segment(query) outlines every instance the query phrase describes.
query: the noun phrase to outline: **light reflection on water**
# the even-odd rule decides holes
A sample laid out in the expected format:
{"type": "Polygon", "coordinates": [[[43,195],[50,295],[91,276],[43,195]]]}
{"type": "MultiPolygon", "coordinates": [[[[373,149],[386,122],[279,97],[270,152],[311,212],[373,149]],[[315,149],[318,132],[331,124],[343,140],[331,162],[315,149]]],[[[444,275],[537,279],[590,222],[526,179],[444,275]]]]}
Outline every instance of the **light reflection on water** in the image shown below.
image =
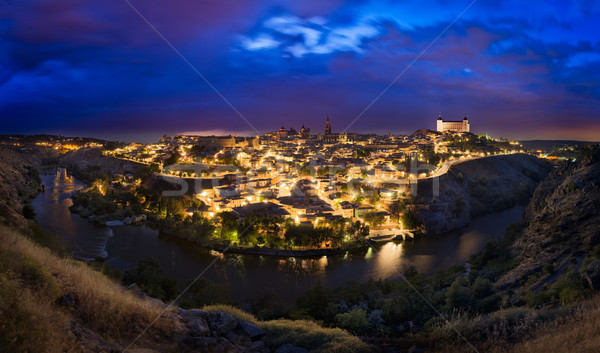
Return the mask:
{"type": "Polygon", "coordinates": [[[378,249],[378,253],[374,261],[373,274],[375,274],[380,278],[388,278],[397,275],[397,271],[398,271],[403,260],[402,254],[403,250],[402,244],[400,244],[393,242],[389,242],[384,245],[378,249]]]}
{"type": "Polygon", "coordinates": [[[397,271],[403,271],[409,266],[415,266],[420,273],[431,273],[437,269],[465,263],[473,253],[481,249],[491,236],[502,234],[508,224],[521,220],[524,206],[517,206],[509,210],[477,219],[463,229],[442,235],[416,239],[400,243],[389,243],[376,246],[377,252],[370,248],[327,257],[309,258],[279,258],[275,257],[211,252],[181,239],[160,235],[158,231],[142,226],[98,227],[76,215],[72,215],[68,209],[71,204],[70,194],[80,187],[77,180],[65,174],[58,174],[54,171],[42,173],[44,184],[52,186],[34,200],[38,221],[44,230],[59,235],[72,251],[76,259],[92,259],[98,256],[109,257],[107,262],[120,269],[124,269],[147,257],[155,257],[160,261],[162,269],[167,275],[175,277],[182,284],[195,277],[207,267],[217,255],[218,259],[205,275],[208,279],[228,285],[233,299],[240,302],[265,290],[273,291],[280,299],[292,301],[320,278],[327,287],[337,286],[350,279],[365,281],[371,278],[396,280],[400,279],[397,271]]]}

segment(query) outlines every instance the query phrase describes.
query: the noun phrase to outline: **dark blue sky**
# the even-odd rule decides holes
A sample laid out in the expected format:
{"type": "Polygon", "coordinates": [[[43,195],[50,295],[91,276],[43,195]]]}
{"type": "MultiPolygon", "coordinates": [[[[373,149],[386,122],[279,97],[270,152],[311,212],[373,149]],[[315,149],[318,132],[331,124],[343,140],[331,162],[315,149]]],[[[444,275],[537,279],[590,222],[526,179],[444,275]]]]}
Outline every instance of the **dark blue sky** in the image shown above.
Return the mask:
{"type": "MultiPolygon", "coordinates": [[[[330,115],[334,132],[343,130],[472,2],[447,0],[395,1],[278,1],[228,0],[180,1],[130,0],[132,4],[261,134],[283,126],[299,128],[303,123],[315,132],[323,129],[326,114],[330,115]]],[[[253,129],[185,63],[124,0],[1,0],[0,5],[0,133],[56,133],[153,141],[164,133],[197,132],[254,133],[253,129]]],[[[468,114],[474,132],[524,139],[534,138],[600,140],[600,1],[500,1],[478,0],[348,130],[357,132],[408,133],[420,128],[434,128],[438,112],[448,119],[459,119],[468,114]]]]}

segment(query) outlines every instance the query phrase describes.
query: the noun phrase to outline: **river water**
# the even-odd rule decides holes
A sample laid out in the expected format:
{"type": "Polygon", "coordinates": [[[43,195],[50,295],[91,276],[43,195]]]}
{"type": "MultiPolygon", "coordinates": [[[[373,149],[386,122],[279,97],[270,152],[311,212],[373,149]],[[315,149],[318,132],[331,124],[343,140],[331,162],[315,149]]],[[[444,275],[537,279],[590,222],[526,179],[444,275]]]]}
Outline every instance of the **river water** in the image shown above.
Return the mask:
{"type": "Polygon", "coordinates": [[[200,274],[210,263],[215,262],[203,275],[208,279],[225,284],[229,288],[232,299],[239,303],[266,290],[273,292],[280,299],[291,302],[319,279],[328,287],[335,287],[350,279],[365,281],[371,278],[379,279],[400,280],[399,272],[412,265],[420,272],[429,274],[438,269],[465,263],[471,255],[482,249],[486,242],[493,236],[502,235],[509,224],[520,221],[526,206],[516,206],[508,210],[474,219],[467,227],[441,235],[423,237],[399,243],[392,242],[369,249],[338,255],[315,258],[280,258],[265,256],[215,253],[183,240],[161,235],[158,231],[145,226],[128,226],[106,227],[97,226],[75,214],[71,214],[68,208],[72,204],[71,193],[82,187],[80,183],[60,169],[44,171],[41,176],[47,189],[33,201],[39,225],[48,233],[55,235],[70,248],[74,258],[85,260],[91,260],[99,256],[107,258],[107,262],[121,271],[148,257],[154,257],[159,260],[164,274],[175,277],[181,285],[200,274]]]}

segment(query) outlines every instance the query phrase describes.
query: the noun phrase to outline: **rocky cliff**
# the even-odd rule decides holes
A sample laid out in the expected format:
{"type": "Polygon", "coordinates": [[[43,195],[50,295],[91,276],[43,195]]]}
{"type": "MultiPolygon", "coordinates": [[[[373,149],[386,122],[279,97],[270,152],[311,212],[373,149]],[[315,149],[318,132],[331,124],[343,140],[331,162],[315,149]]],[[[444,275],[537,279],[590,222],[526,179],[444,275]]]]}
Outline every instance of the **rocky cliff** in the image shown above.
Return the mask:
{"type": "Polygon", "coordinates": [[[0,148],[0,223],[24,230],[28,228],[26,219],[23,213],[23,208],[26,202],[37,194],[39,186],[39,181],[36,177],[37,173],[34,167],[40,164],[40,154],[33,150],[16,152],[7,148],[0,148]]]}
{"type": "Polygon", "coordinates": [[[550,163],[530,155],[522,154],[514,154],[481,158],[464,162],[451,166],[448,172],[436,179],[434,178],[419,180],[416,186],[415,204],[414,209],[421,218],[426,234],[438,234],[459,228],[468,224],[472,218],[482,215],[507,209],[521,202],[525,202],[530,198],[539,182],[545,177],[551,168],[550,163]]]}
{"type": "Polygon", "coordinates": [[[68,152],[62,155],[58,158],[57,163],[64,166],[79,179],[89,183],[103,174],[109,175],[114,174],[134,173],[145,164],[115,158],[103,155],[101,148],[86,148],[68,152]]]}
{"type": "MultiPolygon", "coordinates": [[[[539,281],[528,281],[536,288],[557,276],[565,269],[574,264],[578,267],[583,266],[584,259],[591,260],[589,254],[600,241],[600,149],[596,146],[587,148],[576,162],[561,162],[537,188],[525,215],[525,221],[528,225],[514,243],[513,250],[519,260],[519,265],[501,278],[498,282],[499,287],[516,287],[522,281],[533,275],[539,276],[545,266],[552,265],[555,271],[552,276],[540,276],[539,281]]],[[[597,272],[595,275],[600,279],[600,265],[597,272]]]]}

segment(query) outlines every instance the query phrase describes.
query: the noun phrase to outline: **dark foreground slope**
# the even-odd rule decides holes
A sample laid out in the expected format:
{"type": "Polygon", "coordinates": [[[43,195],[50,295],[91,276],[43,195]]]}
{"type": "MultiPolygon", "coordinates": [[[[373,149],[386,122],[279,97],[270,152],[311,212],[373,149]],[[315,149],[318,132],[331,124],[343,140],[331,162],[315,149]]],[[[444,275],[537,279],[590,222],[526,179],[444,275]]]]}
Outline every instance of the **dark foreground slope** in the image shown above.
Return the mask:
{"type": "Polygon", "coordinates": [[[480,256],[472,258],[473,269],[470,273],[492,278],[503,298],[502,310],[475,316],[463,313],[452,314],[449,323],[440,326],[424,336],[437,351],[472,351],[469,346],[456,344],[456,329],[481,351],[508,352],[600,352],[600,213],[600,147],[589,146],[582,149],[576,161],[559,163],[538,186],[528,207],[523,222],[510,228],[504,239],[490,242],[480,256]],[[506,268],[498,274],[498,268],[506,268]]]}
{"type": "Polygon", "coordinates": [[[453,165],[446,174],[440,176],[439,180],[433,179],[420,180],[417,185],[416,209],[428,234],[442,233],[465,226],[474,217],[510,208],[518,203],[527,202],[538,184],[546,175],[551,168],[550,163],[530,155],[522,154],[515,154],[480,158],[453,165]]]}

